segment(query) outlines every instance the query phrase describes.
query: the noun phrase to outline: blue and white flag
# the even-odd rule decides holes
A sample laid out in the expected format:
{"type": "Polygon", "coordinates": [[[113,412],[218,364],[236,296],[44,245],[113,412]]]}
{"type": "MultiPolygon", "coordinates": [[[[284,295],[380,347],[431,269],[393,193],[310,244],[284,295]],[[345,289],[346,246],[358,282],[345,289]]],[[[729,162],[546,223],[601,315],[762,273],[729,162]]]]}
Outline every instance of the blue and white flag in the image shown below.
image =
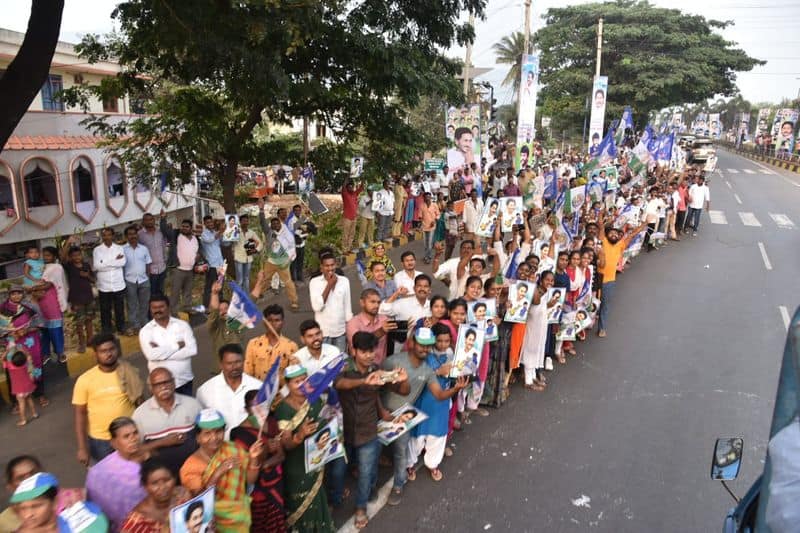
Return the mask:
{"type": "Polygon", "coordinates": [[[544,174],[544,189],[543,198],[548,200],[557,197],[558,185],[557,170],[551,170],[544,174]]]}
{"type": "Polygon", "coordinates": [[[253,404],[251,407],[253,413],[257,418],[261,426],[263,427],[271,409],[271,406],[279,389],[280,375],[280,368],[281,356],[275,358],[275,361],[267,373],[261,387],[258,391],[253,404]]]}
{"type": "Polygon", "coordinates": [[[614,139],[615,129],[611,127],[599,145],[598,155],[586,164],[584,168],[584,172],[586,175],[590,175],[593,169],[606,166],[609,164],[617,157],[618,153],[614,139]]]}
{"type": "Polygon", "coordinates": [[[634,125],[632,115],[632,111],[629,105],[624,107],[624,108],[622,117],[616,135],[616,144],[618,145],[622,144],[625,138],[627,129],[633,131],[634,125]]]}
{"type": "Polygon", "coordinates": [[[234,331],[239,332],[245,329],[251,329],[255,327],[255,324],[262,320],[263,316],[261,312],[245,291],[236,282],[230,281],[229,285],[232,291],[231,301],[230,301],[227,314],[227,327],[234,331]]]}
{"type": "Polygon", "coordinates": [[[364,263],[361,258],[357,258],[355,264],[356,264],[358,277],[361,283],[362,287],[365,286],[368,282],[366,275],[366,267],[364,263]]]}
{"type": "Polygon", "coordinates": [[[300,390],[304,395],[309,403],[312,404],[327,390],[344,367],[346,360],[346,355],[341,353],[315,372],[306,378],[300,386],[300,390]]]}
{"type": "Polygon", "coordinates": [[[670,161],[672,158],[672,151],[675,135],[674,131],[663,137],[662,136],[658,151],[657,158],[660,161],[670,161]]]}
{"type": "Polygon", "coordinates": [[[518,259],[520,254],[520,248],[518,247],[513,252],[506,270],[503,276],[507,279],[516,279],[518,265],[519,263],[518,259]]]}

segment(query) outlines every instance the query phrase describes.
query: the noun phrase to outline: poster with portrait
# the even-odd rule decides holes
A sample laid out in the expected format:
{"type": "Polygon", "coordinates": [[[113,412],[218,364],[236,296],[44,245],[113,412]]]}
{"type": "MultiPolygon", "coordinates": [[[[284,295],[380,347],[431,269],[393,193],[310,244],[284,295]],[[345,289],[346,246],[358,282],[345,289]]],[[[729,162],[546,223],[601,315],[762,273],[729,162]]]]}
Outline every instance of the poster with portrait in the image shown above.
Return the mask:
{"type": "Polygon", "coordinates": [[[588,329],[592,327],[593,321],[593,317],[586,307],[579,307],[574,313],[574,318],[575,330],[576,334],[580,332],[588,329]]]}
{"type": "Polygon", "coordinates": [[[586,185],[586,195],[590,202],[602,202],[606,187],[608,181],[590,180],[586,185]]]}
{"type": "Polygon", "coordinates": [[[498,329],[493,319],[497,316],[496,301],[493,297],[486,299],[481,299],[468,303],[468,323],[475,325],[479,328],[484,330],[484,341],[490,342],[498,339],[498,329]]]}
{"type": "Polygon", "coordinates": [[[608,76],[599,76],[594,79],[592,91],[591,106],[591,111],[589,129],[589,143],[588,150],[591,156],[596,155],[599,149],[599,145],[604,135],[603,130],[608,84],[608,76]]]}
{"type": "Polygon", "coordinates": [[[784,108],[776,111],[772,129],[772,133],[775,143],[775,147],[776,153],[782,153],[791,152],[794,146],[795,131],[798,118],[798,110],[794,109],[784,108]]]}
{"type": "Polygon", "coordinates": [[[576,316],[576,311],[563,311],[561,318],[559,328],[556,334],[556,341],[575,341],[577,331],[576,316]]]}
{"type": "Polygon", "coordinates": [[[584,283],[579,291],[575,301],[575,307],[587,307],[591,304],[593,287],[594,273],[595,269],[594,265],[588,265],[589,275],[585,277],[584,283]]]}
{"type": "Polygon", "coordinates": [[[535,122],[539,69],[539,56],[524,54],[522,58],[520,69],[520,82],[518,111],[515,168],[524,169],[530,162],[532,155],[533,141],[535,137],[535,122]]]}
{"type": "Polygon", "coordinates": [[[445,132],[449,147],[446,157],[449,174],[448,179],[458,170],[469,168],[472,163],[476,164],[477,170],[480,174],[481,146],[480,142],[481,136],[481,116],[479,103],[463,107],[447,106],[445,112],[445,132]]]}
{"type": "Polygon", "coordinates": [[[738,114],[738,118],[736,122],[737,126],[737,134],[736,141],[737,143],[750,140],[750,112],[743,112],[738,114]]]}
{"type": "Polygon", "coordinates": [[[674,132],[681,132],[683,128],[683,120],[682,113],[678,112],[673,114],[671,118],[670,125],[670,130],[674,132]]]}
{"type": "Polygon", "coordinates": [[[363,173],[364,165],[365,160],[363,156],[357,156],[352,158],[351,157],[350,168],[350,177],[355,178],[361,177],[363,173]]]}
{"type": "Polygon", "coordinates": [[[537,239],[533,241],[532,251],[539,259],[539,265],[536,273],[541,273],[545,271],[551,271],[555,272],[556,260],[560,247],[559,243],[555,242],[553,244],[552,255],[551,252],[551,245],[550,240],[541,239],[537,239]]]}
{"type": "Polygon", "coordinates": [[[479,236],[488,238],[492,236],[494,233],[498,213],[500,209],[500,199],[489,197],[484,206],[478,225],[476,232],[479,236]]]}
{"type": "Polygon", "coordinates": [[[501,227],[501,231],[505,233],[512,231],[514,225],[523,225],[523,220],[522,216],[523,210],[522,201],[522,197],[518,196],[500,198],[500,205],[499,207],[502,214],[501,227]]]}
{"type": "Polygon", "coordinates": [[[570,196],[571,212],[576,213],[580,212],[584,204],[586,199],[585,186],[577,186],[570,189],[570,196]]]}
{"type": "Polygon", "coordinates": [[[241,231],[239,223],[239,218],[237,214],[225,214],[225,225],[222,237],[222,241],[227,242],[238,242],[241,237],[241,231]]]}
{"type": "Polygon", "coordinates": [[[756,125],[754,133],[756,137],[767,135],[770,133],[769,117],[771,109],[769,108],[761,108],[758,112],[756,125]]]}
{"type": "Polygon", "coordinates": [[[423,412],[410,404],[405,404],[393,412],[391,421],[380,420],[377,425],[377,436],[382,445],[388,445],[399,437],[407,432],[420,423],[429,417],[423,412]]]}
{"type": "Polygon", "coordinates": [[[547,318],[548,324],[559,324],[563,310],[567,289],[565,288],[558,288],[554,287],[549,289],[545,296],[545,300],[549,303],[555,303],[552,306],[547,308],[547,318]]]}
{"type": "Polygon", "coordinates": [[[313,435],[305,439],[304,444],[305,452],[304,457],[306,474],[319,469],[329,462],[345,455],[345,450],[343,433],[340,425],[338,417],[332,417],[329,422],[320,429],[313,435]]]}
{"type": "Polygon", "coordinates": [[[702,112],[697,114],[692,124],[692,131],[695,135],[704,136],[708,135],[708,115],[702,112]]]}
{"type": "Polygon", "coordinates": [[[709,133],[712,138],[717,139],[721,138],[721,133],[722,129],[720,123],[720,113],[713,113],[709,115],[709,133]]]}
{"type": "Polygon", "coordinates": [[[508,300],[508,304],[504,320],[508,322],[521,323],[526,323],[528,312],[532,303],[532,299],[535,288],[535,284],[525,281],[516,281],[509,286],[508,300]]]}
{"type": "Polygon", "coordinates": [[[485,339],[485,334],[484,330],[476,326],[465,324],[459,326],[451,371],[449,377],[454,378],[473,375],[477,372],[480,362],[483,350],[485,339]]]}
{"type": "Polygon", "coordinates": [[[214,530],[213,520],[214,516],[215,490],[213,486],[185,503],[171,509],[169,515],[170,529],[171,533],[203,533],[214,530]]]}

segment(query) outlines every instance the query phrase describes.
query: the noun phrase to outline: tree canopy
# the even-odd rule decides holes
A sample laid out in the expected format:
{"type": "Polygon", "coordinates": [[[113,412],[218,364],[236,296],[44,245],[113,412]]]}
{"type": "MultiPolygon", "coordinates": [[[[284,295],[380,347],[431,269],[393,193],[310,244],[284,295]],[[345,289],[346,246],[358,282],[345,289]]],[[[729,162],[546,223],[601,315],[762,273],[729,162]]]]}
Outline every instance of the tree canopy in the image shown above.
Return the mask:
{"type": "MultiPolygon", "coordinates": [[[[474,38],[474,28],[460,20],[465,10],[482,18],[486,0],[403,1],[373,0],[350,3],[334,0],[304,1],[253,0],[245,2],[206,0],[183,2],[156,0],[130,0],[120,3],[112,15],[119,25],[119,32],[102,37],[90,34],[79,46],[79,54],[90,62],[111,57],[120,62],[125,73],[94,88],[84,87],[65,96],[78,101],[91,91],[104,96],[130,94],[146,99],[149,116],[114,124],[97,119],[90,125],[96,133],[107,136],[128,165],[149,168],[189,169],[194,165],[206,168],[222,177],[225,207],[233,208],[236,166],[255,152],[253,129],[262,122],[286,123],[292,118],[307,116],[323,121],[344,141],[363,139],[379,154],[395,157],[397,148],[414,146],[415,133],[407,113],[430,95],[457,103],[461,98],[460,84],[454,77],[461,65],[441,53],[455,43],[464,44],[474,38]]],[[[392,168],[367,167],[369,172],[385,173],[392,168]]]]}
{"type": "Polygon", "coordinates": [[[606,113],[606,120],[621,116],[625,104],[632,107],[637,124],[644,122],[649,112],[680,104],[704,102],[715,95],[732,96],[738,93],[735,74],[765,63],[749,56],[734,43],[726,40],[714,30],[726,28],[731,23],[707,19],[701,16],[685,14],[678,10],[655,7],[646,1],[618,0],[612,2],[586,4],[549,9],[544,16],[546,25],[535,33],[532,40],[540,52],[540,94],[545,114],[562,123],[579,123],[583,120],[586,99],[591,90],[595,70],[597,22],[600,17],[604,19],[601,73],[609,78],[606,113]]]}

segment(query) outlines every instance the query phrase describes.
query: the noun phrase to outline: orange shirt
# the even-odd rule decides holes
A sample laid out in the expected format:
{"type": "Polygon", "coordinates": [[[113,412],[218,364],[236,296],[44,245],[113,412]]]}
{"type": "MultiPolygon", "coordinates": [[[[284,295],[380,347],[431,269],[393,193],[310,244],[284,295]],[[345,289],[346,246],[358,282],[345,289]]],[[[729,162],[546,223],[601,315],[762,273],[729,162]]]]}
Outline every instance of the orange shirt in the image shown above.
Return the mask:
{"type": "Polygon", "coordinates": [[[284,370],[288,366],[290,357],[298,350],[297,344],[286,337],[280,336],[277,342],[274,346],[270,344],[266,335],[261,335],[250,340],[246,348],[244,364],[244,372],[260,380],[264,379],[267,373],[274,363],[276,357],[280,357],[281,361],[279,366],[280,378],[280,384],[283,385],[284,381],[284,370]]]}
{"type": "Polygon", "coordinates": [[[429,207],[423,202],[420,208],[421,222],[422,231],[433,231],[436,226],[436,222],[440,215],[438,205],[433,201],[429,207]]]}
{"type": "Polygon", "coordinates": [[[603,283],[612,282],[616,280],[617,267],[624,251],[627,247],[630,241],[630,235],[621,239],[615,244],[610,243],[606,237],[603,237],[602,245],[605,256],[605,266],[600,271],[603,277],[603,283]]]}

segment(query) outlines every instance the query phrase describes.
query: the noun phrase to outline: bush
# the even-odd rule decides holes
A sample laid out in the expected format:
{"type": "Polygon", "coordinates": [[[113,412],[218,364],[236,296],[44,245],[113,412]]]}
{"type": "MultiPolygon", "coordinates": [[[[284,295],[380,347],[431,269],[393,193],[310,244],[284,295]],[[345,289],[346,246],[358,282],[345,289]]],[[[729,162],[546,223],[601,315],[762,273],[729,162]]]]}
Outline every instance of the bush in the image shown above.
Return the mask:
{"type": "Polygon", "coordinates": [[[314,217],[313,221],[318,230],[316,235],[309,235],[306,242],[304,264],[306,273],[313,272],[319,269],[319,251],[325,247],[330,247],[334,249],[337,256],[341,254],[342,229],[341,222],[341,213],[329,212],[323,215],[314,217]]]}

